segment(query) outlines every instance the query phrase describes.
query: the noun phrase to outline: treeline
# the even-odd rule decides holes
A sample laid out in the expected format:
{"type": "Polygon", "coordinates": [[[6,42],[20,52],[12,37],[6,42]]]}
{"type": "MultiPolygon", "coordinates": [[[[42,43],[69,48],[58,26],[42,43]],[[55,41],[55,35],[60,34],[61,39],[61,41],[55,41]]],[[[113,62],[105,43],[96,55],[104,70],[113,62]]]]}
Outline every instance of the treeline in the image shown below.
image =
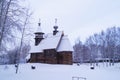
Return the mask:
{"type": "Polygon", "coordinates": [[[102,62],[106,61],[106,62],[110,61],[109,62],[114,64],[114,62],[116,62],[120,61],[120,27],[111,27],[113,28],[109,28],[105,31],[101,31],[100,33],[97,33],[91,36],[86,40],[84,44],[78,39],[75,44],[73,48],[74,48],[74,62],[82,62],[80,63],[87,62],[91,62],[89,63],[96,62],[102,62]]]}

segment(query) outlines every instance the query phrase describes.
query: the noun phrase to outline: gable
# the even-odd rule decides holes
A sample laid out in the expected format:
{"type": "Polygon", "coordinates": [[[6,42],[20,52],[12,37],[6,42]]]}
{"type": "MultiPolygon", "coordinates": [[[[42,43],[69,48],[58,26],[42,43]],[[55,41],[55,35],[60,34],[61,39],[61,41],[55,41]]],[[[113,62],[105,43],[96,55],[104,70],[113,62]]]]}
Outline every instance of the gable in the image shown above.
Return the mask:
{"type": "Polygon", "coordinates": [[[67,36],[66,34],[65,36],[63,36],[57,49],[57,52],[68,51],[73,51],[73,49],[67,36]]]}

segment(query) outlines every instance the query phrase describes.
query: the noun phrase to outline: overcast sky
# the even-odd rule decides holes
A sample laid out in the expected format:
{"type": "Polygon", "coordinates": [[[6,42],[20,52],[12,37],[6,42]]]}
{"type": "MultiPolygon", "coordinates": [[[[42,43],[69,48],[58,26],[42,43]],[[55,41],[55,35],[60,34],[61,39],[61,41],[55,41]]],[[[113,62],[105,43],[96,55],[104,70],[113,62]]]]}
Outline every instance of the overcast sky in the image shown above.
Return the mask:
{"type": "Polygon", "coordinates": [[[120,0],[25,0],[28,1],[30,8],[33,12],[33,18],[34,18],[33,22],[36,29],[39,18],[41,19],[41,24],[42,30],[46,33],[52,32],[53,31],[53,27],[55,23],[55,18],[59,19],[58,20],[58,23],[57,23],[59,27],[59,30],[63,30],[65,34],[67,34],[70,39],[71,43],[73,44],[76,38],[79,37],[83,41],[85,41],[86,38],[94,33],[99,32],[102,30],[104,30],[109,27],[116,26],[120,26],[120,0]]]}

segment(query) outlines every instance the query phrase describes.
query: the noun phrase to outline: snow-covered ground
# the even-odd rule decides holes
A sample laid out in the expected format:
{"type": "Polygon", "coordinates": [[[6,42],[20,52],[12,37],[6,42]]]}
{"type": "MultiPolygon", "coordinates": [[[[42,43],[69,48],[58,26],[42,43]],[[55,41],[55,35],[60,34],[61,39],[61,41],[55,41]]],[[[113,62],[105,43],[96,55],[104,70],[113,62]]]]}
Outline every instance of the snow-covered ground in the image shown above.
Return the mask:
{"type": "MultiPolygon", "coordinates": [[[[15,71],[15,67],[14,65],[10,65],[4,66],[6,65],[0,65],[0,80],[72,80],[72,76],[73,77],[82,77],[86,78],[86,80],[120,80],[120,64],[115,64],[115,66],[107,67],[102,65],[102,64],[97,67],[96,66],[94,70],[90,69],[90,68],[89,64],[83,64],[79,66],[75,65],[77,64],[71,65],[59,65],[45,64],[35,63],[33,64],[28,63],[26,64],[20,64],[19,71],[16,75],[15,71]],[[31,67],[33,65],[37,68],[35,69],[31,69],[31,67]]],[[[77,80],[77,78],[74,78],[73,80],[77,80]]],[[[78,79],[80,80],[84,80],[85,79],[78,79]]]]}

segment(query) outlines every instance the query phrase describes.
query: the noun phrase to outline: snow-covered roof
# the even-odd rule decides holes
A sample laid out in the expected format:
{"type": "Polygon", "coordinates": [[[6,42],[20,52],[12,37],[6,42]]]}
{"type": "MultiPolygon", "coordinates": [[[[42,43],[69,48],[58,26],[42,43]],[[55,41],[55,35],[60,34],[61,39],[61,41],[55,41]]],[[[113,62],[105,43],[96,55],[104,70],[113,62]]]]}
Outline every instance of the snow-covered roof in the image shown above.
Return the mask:
{"type": "Polygon", "coordinates": [[[39,45],[40,45],[42,49],[55,49],[57,47],[61,37],[62,33],[63,32],[58,32],[56,35],[50,34],[47,36],[47,38],[42,41],[39,45]]]}
{"type": "Polygon", "coordinates": [[[43,50],[48,49],[56,49],[59,43],[60,39],[62,36],[62,32],[59,32],[55,35],[54,35],[51,33],[47,34],[43,40],[42,40],[38,46],[32,46],[30,52],[31,53],[36,53],[43,52],[43,50]]]}
{"type": "Polygon", "coordinates": [[[51,33],[47,34],[43,40],[38,44],[40,45],[35,46],[35,45],[31,47],[30,53],[42,53],[44,49],[45,50],[50,49],[55,49],[59,52],[64,51],[73,51],[73,49],[67,36],[65,35],[63,36],[62,34],[64,33],[62,32],[59,31],[59,33],[58,31],[56,35],[54,35],[51,33]]]}
{"type": "Polygon", "coordinates": [[[64,51],[73,51],[73,49],[67,36],[68,35],[66,35],[62,37],[60,44],[58,47],[57,51],[59,52],[64,51]]]}
{"type": "Polygon", "coordinates": [[[40,53],[44,51],[39,47],[41,46],[36,46],[35,45],[31,46],[30,54],[31,53],[40,53]]]}

